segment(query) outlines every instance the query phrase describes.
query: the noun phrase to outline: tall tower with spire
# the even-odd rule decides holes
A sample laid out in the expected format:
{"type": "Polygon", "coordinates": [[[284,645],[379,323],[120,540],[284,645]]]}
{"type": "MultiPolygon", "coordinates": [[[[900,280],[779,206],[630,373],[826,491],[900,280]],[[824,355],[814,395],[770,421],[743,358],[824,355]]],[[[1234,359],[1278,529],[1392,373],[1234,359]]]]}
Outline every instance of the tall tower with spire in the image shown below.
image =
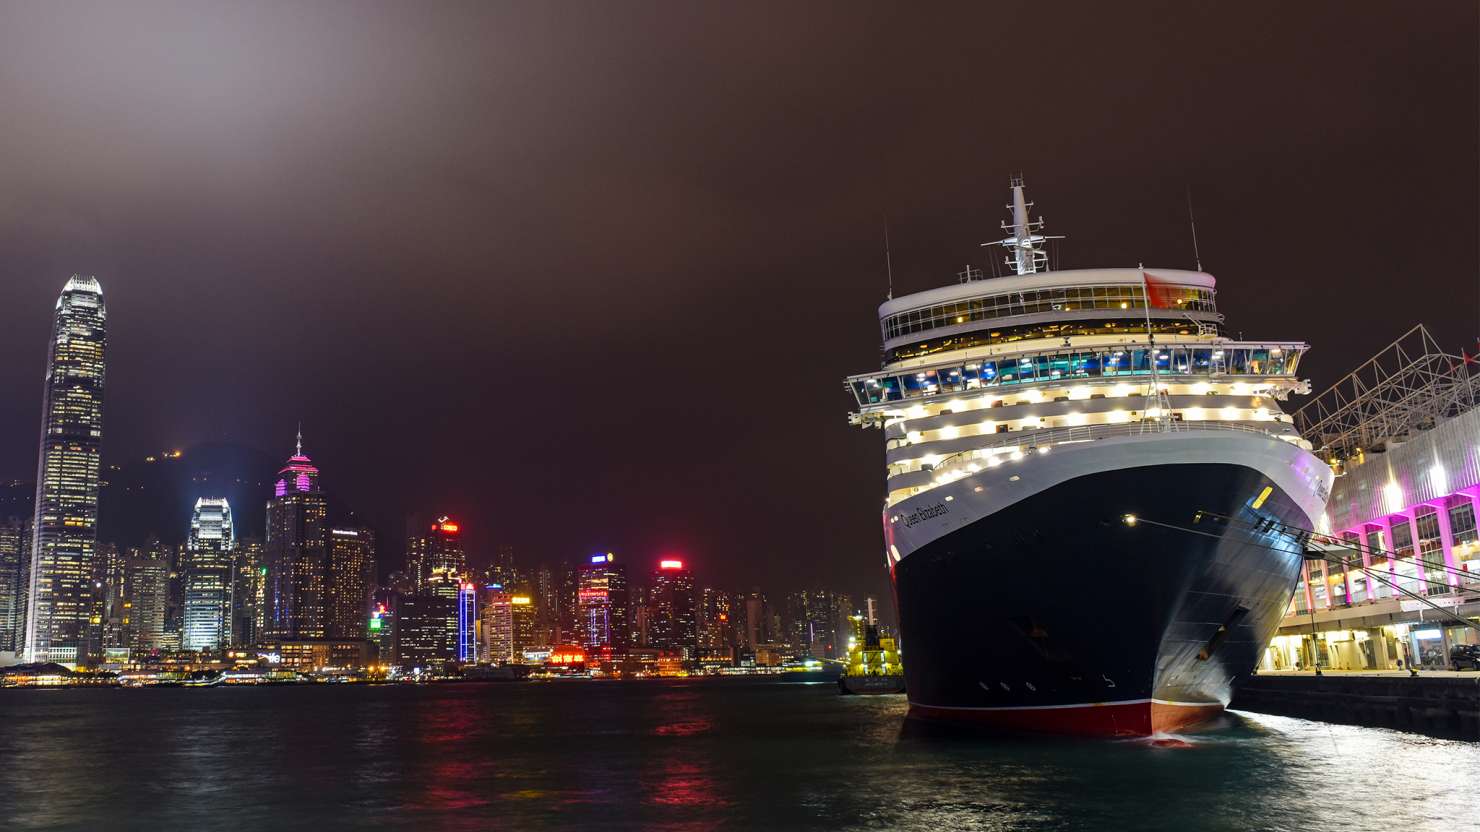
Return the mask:
{"type": "Polygon", "coordinates": [[[318,485],[319,471],[304,453],[300,426],[293,454],[278,474],[272,498],[268,501],[264,564],[268,571],[266,576],[264,637],[282,639],[305,639],[324,638],[327,634],[328,529],[326,500],[318,485]]]}
{"type": "Polygon", "coordinates": [[[100,284],[94,277],[74,275],[65,285],[57,302],[45,378],[29,588],[24,653],[28,661],[85,664],[90,657],[90,632],[94,601],[93,581],[102,429],[106,334],[106,312],[100,284]]]}

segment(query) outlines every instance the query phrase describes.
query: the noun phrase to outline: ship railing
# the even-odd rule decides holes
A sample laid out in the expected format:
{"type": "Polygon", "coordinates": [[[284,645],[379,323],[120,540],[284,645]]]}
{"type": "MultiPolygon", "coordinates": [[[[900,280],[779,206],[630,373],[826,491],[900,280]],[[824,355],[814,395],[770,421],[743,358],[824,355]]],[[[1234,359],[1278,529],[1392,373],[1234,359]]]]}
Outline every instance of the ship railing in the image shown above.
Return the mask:
{"type": "MultiPolygon", "coordinates": [[[[1056,446],[1091,442],[1105,439],[1168,432],[1180,434],[1203,432],[1233,432],[1258,434],[1290,442],[1300,441],[1299,435],[1288,429],[1282,431],[1257,425],[1232,422],[1192,422],[1178,421],[1163,423],[1154,418],[1110,425],[1088,425],[1037,430],[1014,437],[1008,437],[945,456],[929,469],[937,481],[944,477],[966,476],[990,465],[1000,463],[1001,455],[1045,453],[1056,446]]],[[[1271,425],[1285,425],[1271,421],[1271,425]]]]}

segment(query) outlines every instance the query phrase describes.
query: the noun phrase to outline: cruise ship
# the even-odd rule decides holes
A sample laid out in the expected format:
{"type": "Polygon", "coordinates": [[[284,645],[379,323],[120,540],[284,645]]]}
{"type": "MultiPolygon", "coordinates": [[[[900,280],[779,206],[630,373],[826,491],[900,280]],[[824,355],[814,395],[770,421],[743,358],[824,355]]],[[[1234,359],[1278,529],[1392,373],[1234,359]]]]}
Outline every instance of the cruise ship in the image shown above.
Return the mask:
{"type": "Polygon", "coordinates": [[[1152,735],[1201,722],[1222,712],[1234,679],[1253,670],[1289,602],[1302,563],[1301,531],[1320,527],[1333,474],[1300,437],[1279,403],[1310,388],[1296,376],[1306,342],[1231,338],[1216,305],[1215,278],[1202,271],[1150,267],[1050,270],[1042,219],[1031,219],[1021,179],[1013,179],[1005,238],[985,245],[1007,249],[1005,276],[989,277],[969,267],[954,284],[888,300],[880,306],[883,367],[845,380],[858,405],[851,422],[883,431],[887,469],[883,515],[885,553],[900,616],[903,662],[912,717],[975,722],[1012,731],[1114,736],[1152,735]]]}

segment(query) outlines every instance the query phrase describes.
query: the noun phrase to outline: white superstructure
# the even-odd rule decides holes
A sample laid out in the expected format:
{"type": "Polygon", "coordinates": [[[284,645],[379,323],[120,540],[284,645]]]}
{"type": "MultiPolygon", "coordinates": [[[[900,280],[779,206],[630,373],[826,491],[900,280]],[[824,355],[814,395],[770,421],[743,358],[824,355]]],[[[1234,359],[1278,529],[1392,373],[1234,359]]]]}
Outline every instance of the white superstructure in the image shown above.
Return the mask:
{"type": "Polygon", "coordinates": [[[885,523],[893,563],[936,537],[1074,476],[1114,468],[1202,461],[1246,462],[1281,484],[1315,521],[1323,508],[1332,473],[1315,457],[1279,405],[1293,392],[1309,392],[1295,373],[1308,345],[1300,341],[1230,339],[1223,331],[1212,274],[1156,267],[1044,271],[1042,220],[1029,221],[1021,180],[1014,180],[1010,236],[993,244],[1007,248],[1010,277],[975,279],[886,301],[879,310],[885,356],[881,370],[852,376],[845,382],[859,405],[852,422],[884,430],[887,468],[885,523]]]}

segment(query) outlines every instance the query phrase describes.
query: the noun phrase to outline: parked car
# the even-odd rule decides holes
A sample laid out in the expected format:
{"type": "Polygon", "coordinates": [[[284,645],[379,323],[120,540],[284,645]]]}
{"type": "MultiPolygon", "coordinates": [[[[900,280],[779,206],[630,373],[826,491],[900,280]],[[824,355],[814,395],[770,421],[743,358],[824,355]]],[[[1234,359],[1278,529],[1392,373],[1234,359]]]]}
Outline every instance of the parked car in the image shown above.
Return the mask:
{"type": "Polygon", "coordinates": [[[1467,669],[1480,670],[1480,645],[1464,644],[1451,646],[1450,657],[1450,665],[1452,669],[1457,671],[1467,669]]]}

